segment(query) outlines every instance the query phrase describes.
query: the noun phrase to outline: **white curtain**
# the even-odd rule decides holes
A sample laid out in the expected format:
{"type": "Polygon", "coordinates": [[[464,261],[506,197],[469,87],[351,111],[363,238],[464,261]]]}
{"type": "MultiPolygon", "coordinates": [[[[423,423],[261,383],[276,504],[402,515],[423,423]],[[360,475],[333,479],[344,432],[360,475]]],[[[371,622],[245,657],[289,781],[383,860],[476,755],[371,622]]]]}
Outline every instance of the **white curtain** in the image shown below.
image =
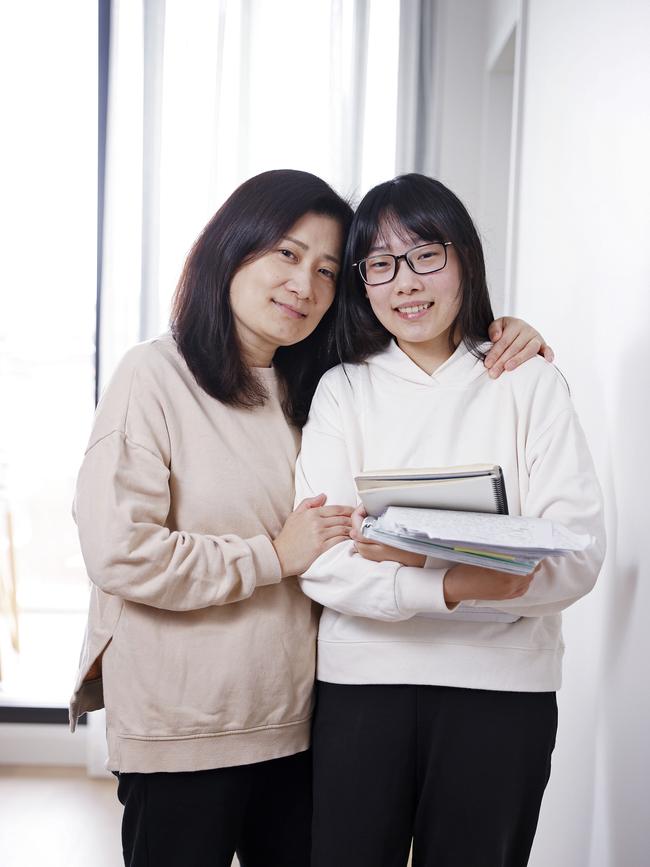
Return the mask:
{"type": "Polygon", "coordinates": [[[435,139],[435,89],[439,75],[436,65],[435,41],[438,10],[435,0],[400,0],[400,28],[396,173],[415,171],[432,175],[436,164],[435,139]]]}
{"type": "Polygon", "coordinates": [[[246,178],[266,169],[289,167],[311,171],[323,177],[342,194],[355,200],[370,186],[395,174],[398,142],[398,88],[405,92],[403,64],[413,62],[403,40],[400,59],[400,0],[190,0],[112,0],[100,336],[100,387],[104,386],[123,352],[132,344],[166,329],[170,300],[188,250],[204,224],[234,188],[246,178]]]}

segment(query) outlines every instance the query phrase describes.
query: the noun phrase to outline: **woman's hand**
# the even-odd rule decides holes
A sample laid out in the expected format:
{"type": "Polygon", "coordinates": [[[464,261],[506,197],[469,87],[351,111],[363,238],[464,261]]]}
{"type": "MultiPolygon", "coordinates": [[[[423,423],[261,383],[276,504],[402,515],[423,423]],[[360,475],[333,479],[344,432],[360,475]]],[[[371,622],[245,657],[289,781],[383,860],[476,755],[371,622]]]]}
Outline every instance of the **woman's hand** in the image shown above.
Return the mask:
{"type": "Polygon", "coordinates": [[[445,602],[449,606],[468,600],[502,600],[518,598],[524,595],[527,591],[536,571],[540,568],[541,562],[531,573],[522,576],[474,566],[459,564],[449,569],[445,574],[443,586],[445,602]]]}
{"type": "Polygon", "coordinates": [[[504,370],[511,371],[526,361],[538,354],[543,356],[548,362],[552,362],[554,358],[554,352],[538,331],[524,321],[511,317],[502,317],[492,322],[488,330],[488,335],[493,344],[485,359],[485,366],[488,370],[490,377],[497,378],[504,370]]]}
{"type": "Polygon", "coordinates": [[[277,537],[272,541],[280,564],[283,578],[301,574],[306,571],[316,558],[325,551],[342,541],[349,539],[353,508],[345,506],[325,506],[326,494],[321,494],[315,497],[303,500],[289,516],[277,537]]]}
{"type": "Polygon", "coordinates": [[[426,558],[422,555],[405,551],[368,540],[361,533],[361,526],[367,514],[363,505],[359,505],[352,514],[352,528],[349,536],[354,540],[356,550],[365,559],[377,562],[390,561],[397,562],[405,566],[424,566],[426,558]]]}

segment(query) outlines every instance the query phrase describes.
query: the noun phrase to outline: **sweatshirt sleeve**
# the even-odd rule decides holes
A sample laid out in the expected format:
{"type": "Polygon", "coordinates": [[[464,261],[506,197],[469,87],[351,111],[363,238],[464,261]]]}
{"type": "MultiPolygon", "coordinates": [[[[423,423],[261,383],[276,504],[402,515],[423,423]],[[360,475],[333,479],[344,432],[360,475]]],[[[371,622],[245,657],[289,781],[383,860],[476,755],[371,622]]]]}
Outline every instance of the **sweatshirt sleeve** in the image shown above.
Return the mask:
{"type": "MultiPolygon", "coordinates": [[[[320,556],[300,578],[301,587],[307,595],[324,606],[348,615],[391,621],[406,620],[423,611],[448,612],[443,593],[444,569],[406,567],[392,561],[377,563],[365,559],[357,553],[352,540],[340,543],[320,556]]],[[[333,380],[336,370],[321,381],[313,400],[308,422],[303,431],[302,448],[296,467],[296,501],[324,492],[331,504],[357,506],[357,497],[353,477],[362,460],[354,451],[354,444],[359,438],[344,430],[343,414],[333,380]]],[[[350,421],[355,417],[349,406],[345,414],[350,421]]],[[[347,382],[338,381],[339,388],[347,388],[347,382]]]]}
{"type": "Polygon", "coordinates": [[[91,438],[77,481],[73,511],[78,528],[83,556],[90,580],[103,591],[130,601],[168,610],[183,611],[230,603],[249,597],[257,586],[280,582],[280,566],[270,539],[262,534],[245,540],[236,535],[213,535],[170,529],[166,526],[171,507],[170,480],[170,448],[163,407],[156,398],[155,382],[138,364],[139,358],[129,353],[116,373],[99,405],[91,438]]]}
{"type": "Polygon", "coordinates": [[[576,533],[590,535],[594,540],[587,550],[562,557],[550,557],[543,560],[525,595],[515,599],[490,602],[483,601],[464,604],[486,605],[521,616],[538,617],[558,613],[589,592],[595,584],[605,554],[605,540],[602,495],[584,433],[574,410],[570,403],[526,449],[526,469],[528,476],[528,492],[522,505],[522,515],[544,518],[558,522],[576,533]]]}

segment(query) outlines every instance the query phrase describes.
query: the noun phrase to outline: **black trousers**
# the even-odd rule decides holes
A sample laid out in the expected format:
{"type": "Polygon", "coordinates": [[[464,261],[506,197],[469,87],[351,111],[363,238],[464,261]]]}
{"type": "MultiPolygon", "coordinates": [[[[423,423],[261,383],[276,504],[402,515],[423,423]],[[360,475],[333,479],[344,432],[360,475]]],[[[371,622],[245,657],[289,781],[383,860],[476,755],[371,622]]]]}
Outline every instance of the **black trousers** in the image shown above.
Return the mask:
{"type": "Polygon", "coordinates": [[[125,867],[230,867],[235,852],[242,867],[309,867],[311,836],[311,754],[306,752],[288,757],[244,766],[186,773],[119,774],[118,797],[124,808],[122,832],[125,867]]]}
{"type": "Polygon", "coordinates": [[[338,685],[319,682],[312,748],[314,756],[314,809],[312,867],[405,867],[413,839],[413,867],[524,867],[528,861],[544,790],[549,778],[557,724],[556,693],[515,693],[428,686],[338,685]]]}

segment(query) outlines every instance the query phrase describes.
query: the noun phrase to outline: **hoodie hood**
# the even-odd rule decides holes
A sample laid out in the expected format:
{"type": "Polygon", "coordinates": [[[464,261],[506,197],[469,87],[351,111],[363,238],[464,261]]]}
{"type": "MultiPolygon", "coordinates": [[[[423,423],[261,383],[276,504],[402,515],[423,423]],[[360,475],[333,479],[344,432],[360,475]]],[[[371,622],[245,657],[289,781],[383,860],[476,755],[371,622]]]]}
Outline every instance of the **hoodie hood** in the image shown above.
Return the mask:
{"type": "MultiPolygon", "coordinates": [[[[482,360],[471,353],[462,341],[452,355],[430,375],[422,369],[392,340],[385,350],[369,358],[366,362],[372,371],[383,372],[408,382],[430,387],[443,386],[464,386],[484,375],[488,375],[482,360]]],[[[487,342],[478,347],[482,351],[487,351],[492,344],[487,342]]]]}

